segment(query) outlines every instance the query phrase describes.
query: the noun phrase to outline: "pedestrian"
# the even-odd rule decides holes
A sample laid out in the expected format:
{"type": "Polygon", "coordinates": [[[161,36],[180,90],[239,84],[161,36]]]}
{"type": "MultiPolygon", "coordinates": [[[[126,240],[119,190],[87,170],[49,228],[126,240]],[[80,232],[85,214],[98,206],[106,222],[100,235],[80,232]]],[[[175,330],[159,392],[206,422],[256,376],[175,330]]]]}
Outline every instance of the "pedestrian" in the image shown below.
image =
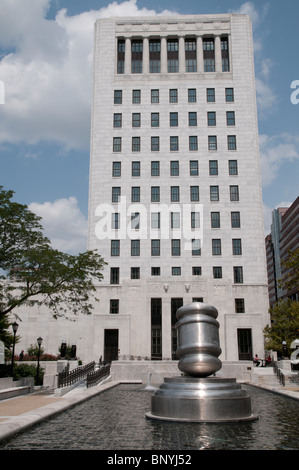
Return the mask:
{"type": "Polygon", "coordinates": [[[256,354],[254,358],[254,361],[253,362],[255,363],[256,367],[258,367],[260,363],[260,361],[257,354],[256,354]]]}
{"type": "Polygon", "coordinates": [[[22,361],[24,356],[24,351],[22,350],[19,356],[19,361],[22,361]]]}

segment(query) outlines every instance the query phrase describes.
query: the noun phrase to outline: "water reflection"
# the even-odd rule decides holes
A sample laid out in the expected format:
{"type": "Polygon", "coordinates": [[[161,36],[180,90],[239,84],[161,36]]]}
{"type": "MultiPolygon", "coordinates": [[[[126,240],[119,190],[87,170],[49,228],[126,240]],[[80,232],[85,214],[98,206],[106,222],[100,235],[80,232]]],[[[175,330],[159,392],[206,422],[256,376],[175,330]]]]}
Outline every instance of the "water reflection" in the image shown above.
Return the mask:
{"type": "Polygon", "coordinates": [[[151,409],[150,401],[153,392],[144,391],[144,387],[136,385],[121,385],[105,392],[67,411],[13,439],[4,446],[11,449],[67,450],[71,449],[102,450],[193,450],[282,450],[299,449],[299,401],[283,397],[252,387],[244,386],[251,397],[253,412],[259,416],[259,420],[242,423],[220,423],[215,424],[166,422],[146,419],[144,414],[151,409]]]}

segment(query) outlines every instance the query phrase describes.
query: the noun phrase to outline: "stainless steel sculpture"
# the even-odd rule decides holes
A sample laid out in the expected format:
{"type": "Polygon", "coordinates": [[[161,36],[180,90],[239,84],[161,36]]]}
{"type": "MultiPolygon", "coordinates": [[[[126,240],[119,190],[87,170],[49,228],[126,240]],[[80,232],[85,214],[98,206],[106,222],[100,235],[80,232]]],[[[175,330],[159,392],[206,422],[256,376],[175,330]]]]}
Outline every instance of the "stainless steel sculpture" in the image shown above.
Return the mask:
{"type": "Polygon", "coordinates": [[[146,413],[147,418],[172,421],[205,422],[249,421],[257,418],[251,411],[251,401],[250,397],[233,378],[226,378],[211,376],[221,369],[222,364],[218,357],[221,353],[219,342],[219,324],[217,320],[218,312],[216,308],[207,304],[195,302],[178,309],[177,314],[178,347],[177,354],[180,358],[178,366],[183,374],[177,377],[165,378],[163,383],[152,397],[151,412],[146,413]]]}

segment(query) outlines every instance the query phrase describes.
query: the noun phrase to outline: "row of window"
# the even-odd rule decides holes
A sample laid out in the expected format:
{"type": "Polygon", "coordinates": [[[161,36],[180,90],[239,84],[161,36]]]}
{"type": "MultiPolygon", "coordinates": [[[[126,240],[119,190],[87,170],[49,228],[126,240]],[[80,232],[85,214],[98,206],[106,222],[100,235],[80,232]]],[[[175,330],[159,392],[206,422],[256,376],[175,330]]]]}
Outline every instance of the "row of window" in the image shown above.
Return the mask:
{"type": "MultiPolygon", "coordinates": [[[[233,266],[233,282],[236,284],[243,284],[243,266],[233,266]]],[[[110,284],[119,284],[120,278],[120,267],[110,267],[110,284]]],[[[222,266],[213,266],[212,269],[213,279],[222,279],[222,266]]],[[[131,279],[140,279],[140,267],[131,267],[131,279]]],[[[152,276],[160,276],[160,267],[152,267],[151,270],[152,276]]],[[[201,267],[192,267],[192,275],[201,275],[201,267]]],[[[175,267],[176,271],[179,267],[175,267]]],[[[181,272],[179,270],[174,272],[181,272]]]]}
{"type": "MultiPolygon", "coordinates": [[[[185,38],[184,43],[184,72],[191,73],[197,72],[197,39],[195,38],[185,38]]],[[[214,37],[202,38],[203,64],[205,72],[215,72],[216,68],[215,47],[214,37]]],[[[166,51],[167,55],[167,73],[179,73],[179,38],[169,38],[167,41],[166,51]]],[[[130,73],[135,74],[143,73],[143,39],[132,39],[130,55],[131,66],[130,73]]],[[[157,38],[149,40],[149,73],[161,73],[161,40],[157,38]]],[[[117,74],[125,74],[126,46],[124,39],[119,39],[117,47],[117,74]]],[[[229,59],[229,54],[228,37],[221,36],[221,58],[222,62],[221,67],[222,72],[229,72],[230,68],[229,59]]]]}
{"type": "MultiPolygon", "coordinates": [[[[141,177],[141,161],[133,161],[131,164],[131,177],[141,177]]],[[[199,176],[199,164],[198,160],[190,160],[189,163],[189,172],[190,176],[199,176]]],[[[170,169],[169,167],[170,176],[180,176],[180,161],[170,161],[170,169]]],[[[237,160],[228,160],[228,174],[233,176],[238,175],[238,164],[237,160]]],[[[112,177],[119,178],[122,174],[122,162],[112,162],[112,177]]],[[[218,160],[209,160],[209,175],[216,176],[218,175],[218,160]]],[[[160,176],[160,161],[151,161],[151,176],[160,176]]]]}
{"type": "MultiPolygon", "coordinates": [[[[198,100],[198,96],[196,88],[189,88],[187,91],[187,99],[189,103],[196,103],[198,100]]],[[[170,89],[168,97],[169,103],[178,103],[179,99],[179,89],[170,89]]],[[[210,103],[216,102],[216,93],[215,88],[206,88],[206,101],[210,103]]],[[[150,92],[151,103],[156,104],[160,102],[160,89],[151,89],[150,92]]],[[[234,102],[234,88],[225,88],[224,93],[225,101],[229,103],[234,102]]],[[[140,89],[133,89],[132,92],[132,104],[141,104],[141,97],[142,97],[140,89]]],[[[114,90],[114,104],[119,105],[123,103],[123,90],[114,90]]]]}
{"type": "MultiPolygon", "coordinates": [[[[170,212],[170,225],[171,229],[177,229],[181,228],[181,216],[180,212],[170,212]]],[[[219,229],[221,226],[221,221],[220,212],[214,211],[210,213],[210,220],[211,228],[219,229]]],[[[131,229],[134,230],[140,230],[141,226],[141,218],[139,212],[135,212],[130,215],[131,229]]],[[[156,229],[161,229],[161,214],[158,212],[151,212],[151,228],[156,229]]],[[[240,211],[232,211],[231,214],[231,228],[240,228],[241,224],[240,211]]],[[[121,226],[121,217],[120,213],[112,213],[111,226],[112,230],[120,230],[121,226]]],[[[200,228],[200,212],[190,212],[190,220],[191,228],[200,228]]],[[[240,253],[233,253],[236,254],[242,254],[240,253]]]]}
{"type": "MultiPolygon", "coordinates": [[[[170,186],[170,202],[180,202],[180,186],[170,186]]],[[[239,185],[229,185],[229,193],[230,201],[239,201],[239,185]]],[[[137,186],[135,187],[131,187],[131,202],[141,202],[141,187],[137,186]]],[[[211,185],[210,188],[210,201],[220,201],[219,185],[211,185]]],[[[151,202],[160,202],[160,186],[151,186],[151,202]]],[[[199,194],[199,186],[190,186],[190,201],[199,202],[200,199],[199,194]]],[[[112,203],[119,203],[121,196],[121,187],[112,187],[112,203]]]]}
{"type": "MultiPolygon", "coordinates": [[[[179,119],[178,112],[169,112],[169,127],[179,127],[179,119]]],[[[197,127],[198,123],[197,112],[193,111],[188,113],[188,123],[189,127],[197,127]]],[[[216,127],[216,112],[210,110],[207,114],[207,123],[208,127],[216,127]]],[[[226,124],[230,127],[236,125],[235,115],[235,111],[226,111],[226,124]]],[[[160,128],[160,113],[155,112],[151,114],[151,128],[160,128]]],[[[113,128],[121,128],[123,123],[122,113],[114,113],[113,118],[113,128]]],[[[141,126],[141,113],[132,113],[132,127],[136,128],[141,126]]]]}
{"type": "MultiPolygon", "coordinates": [[[[181,239],[171,239],[171,256],[181,256],[181,239]]],[[[131,240],[131,257],[137,257],[141,256],[141,240],[131,240]]],[[[242,256],[242,243],[241,239],[232,239],[232,255],[237,256],[242,256]]],[[[212,256],[221,256],[222,252],[221,243],[221,239],[211,239],[212,247],[212,256]]],[[[151,256],[161,256],[161,240],[157,239],[155,240],[151,240],[151,256]]],[[[111,240],[111,257],[120,256],[120,240],[111,240]]],[[[201,244],[200,240],[192,240],[192,256],[201,256],[201,244]]],[[[157,218],[153,221],[157,222],[157,218]]]]}
{"type": "MultiPolygon", "coordinates": [[[[169,150],[175,152],[179,151],[179,136],[170,136],[169,141],[169,150]]],[[[141,137],[132,137],[131,144],[131,152],[141,152],[141,137]]],[[[235,135],[228,135],[227,138],[227,150],[232,151],[237,150],[237,143],[235,135]]],[[[122,137],[113,137],[113,152],[118,153],[122,153],[122,137]]],[[[189,151],[196,151],[199,149],[198,142],[198,136],[189,136],[189,151]]],[[[160,136],[151,136],[151,151],[160,151],[160,136]]],[[[208,149],[213,151],[217,150],[217,136],[208,136],[208,149]]]]}
{"type": "MultiPolygon", "coordinates": [[[[243,298],[235,298],[235,313],[245,313],[245,299],[243,298]]],[[[120,304],[119,299],[110,299],[110,314],[119,314],[120,312],[120,304]]],[[[203,298],[201,298],[195,297],[197,298],[192,298],[192,302],[203,302],[203,298]]],[[[157,268],[151,268],[154,269],[159,269],[157,268]]],[[[131,279],[132,277],[132,272],[131,274],[131,279]]]]}

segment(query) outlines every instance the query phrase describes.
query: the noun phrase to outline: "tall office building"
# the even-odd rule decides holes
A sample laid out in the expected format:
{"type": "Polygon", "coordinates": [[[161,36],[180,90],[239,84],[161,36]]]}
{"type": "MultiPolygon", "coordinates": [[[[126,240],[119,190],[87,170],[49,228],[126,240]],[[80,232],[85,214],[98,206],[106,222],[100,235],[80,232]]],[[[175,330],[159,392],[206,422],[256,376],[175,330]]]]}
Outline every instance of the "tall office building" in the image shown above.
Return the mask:
{"type": "Polygon", "coordinates": [[[219,310],[221,357],[222,361],[251,360],[254,353],[263,354],[263,328],[268,322],[268,300],[257,118],[251,21],[247,15],[221,15],[130,17],[98,20],[95,25],[94,48],[94,77],[91,144],[89,212],[89,249],[97,249],[107,263],[103,282],[98,285],[99,302],[94,313],[93,334],[93,350],[95,357],[121,358],[176,359],[176,308],[193,301],[202,301],[213,305],[219,310]]]}

